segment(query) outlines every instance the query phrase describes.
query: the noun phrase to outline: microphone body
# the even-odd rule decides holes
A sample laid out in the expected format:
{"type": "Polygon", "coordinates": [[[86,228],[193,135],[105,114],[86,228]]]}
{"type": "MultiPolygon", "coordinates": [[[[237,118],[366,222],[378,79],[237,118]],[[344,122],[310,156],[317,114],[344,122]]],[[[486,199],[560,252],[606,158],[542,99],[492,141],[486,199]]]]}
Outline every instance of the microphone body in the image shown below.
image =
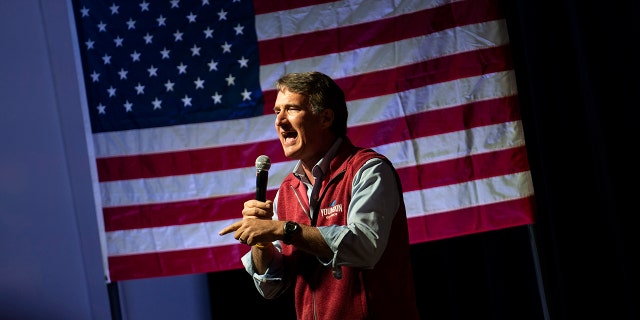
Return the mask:
{"type": "Polygon", "coordinates": [[[256,177],[256,200],[264,202],[266,199],[266,193],[268,181],[268,171],[271,165],[269,157],[265,155],[260,155],[256,160],[256,170],[257,168],[256,177]]]}

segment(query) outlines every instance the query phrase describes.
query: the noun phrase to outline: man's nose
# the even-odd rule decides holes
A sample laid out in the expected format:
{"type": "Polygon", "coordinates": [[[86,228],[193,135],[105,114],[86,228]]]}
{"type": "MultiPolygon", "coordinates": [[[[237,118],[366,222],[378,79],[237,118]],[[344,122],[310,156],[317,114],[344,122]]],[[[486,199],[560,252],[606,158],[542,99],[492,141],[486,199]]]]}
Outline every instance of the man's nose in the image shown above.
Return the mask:
{"type": "Polygon", "coordinates": [[[285,112],[281,112],[277,114],[276,113],[275,124],[276,126],[280,126],[285,120],[287,118],[284,116],[285,112]]]}

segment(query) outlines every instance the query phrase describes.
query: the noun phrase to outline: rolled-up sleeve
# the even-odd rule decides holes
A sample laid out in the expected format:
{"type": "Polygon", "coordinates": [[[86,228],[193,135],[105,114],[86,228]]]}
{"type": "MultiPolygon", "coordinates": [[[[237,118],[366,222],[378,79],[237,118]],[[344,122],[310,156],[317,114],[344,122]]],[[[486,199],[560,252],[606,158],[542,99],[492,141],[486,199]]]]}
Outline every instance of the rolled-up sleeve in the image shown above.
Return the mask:
{"type": "MultiPolygon", "coordinates": [[[[283,280],[283,271],[282,254],[276,254],[273,260],[264,274],[260,274],[256,273],[253,262],[251,250],[241,257],[242,263],[246,271],[252,276],[255,285],[259,293],[264,297],[268,299],[272,299],[278,297],[286,288],[286,284],[283,280]]],[[[281,248],[279,243],[275,240],[274,244],[279,252],[281,252],[281,248]]]]}
{"type": "Polygon", "coordinates": [[[323,237],[334,253],[332,261],[320,261],[326,265],[332,265],[338,273],[339,266],[350,266],[368,269],[373,268],[380,258],[386,247],[393,219],[399,207],[401,195],[399,191],[394,169],[386,162],[380,159],[371,159],[358,171],[353,180],[352,197],[348,210],[347,226],[322,226],[318,227],[323,237]]]}

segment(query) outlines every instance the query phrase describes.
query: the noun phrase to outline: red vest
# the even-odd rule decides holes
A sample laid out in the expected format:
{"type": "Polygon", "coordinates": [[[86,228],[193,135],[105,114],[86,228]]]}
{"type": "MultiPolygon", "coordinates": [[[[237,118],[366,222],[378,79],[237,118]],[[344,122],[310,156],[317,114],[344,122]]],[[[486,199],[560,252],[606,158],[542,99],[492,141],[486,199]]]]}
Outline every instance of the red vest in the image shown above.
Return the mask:
{"type": "MultiPolygon", "coordinates": [[[[400,319],[404,320],[419,319],[415,295],[409,248],[407,221],[401,186],[398,178],[401,203],[393,221],[386,249],[378,262],[373,269],[364,269],[342,266],[342,279],[337,279],[333,276],[331,266],[326,267],[319,263],[316,257],[296,248],[291,245],[282,244],[287,277],[296,277],[295,288],[295,306],[298,319],[400,319]]],[[[354,147],[349,140],[345,139],[323,178],[318,202],[316,226],[346,225],[351,193],[353,177],[365,162],[375,157],[383,159],[391,164],[384,156],[371,150],[354,147]]],[[[279,220],[289,220],[308,225],[312,224],[309,218],[300,207],[295,195],[301,182],[290,173],[280,186],[277,211],[279,220]]]]}

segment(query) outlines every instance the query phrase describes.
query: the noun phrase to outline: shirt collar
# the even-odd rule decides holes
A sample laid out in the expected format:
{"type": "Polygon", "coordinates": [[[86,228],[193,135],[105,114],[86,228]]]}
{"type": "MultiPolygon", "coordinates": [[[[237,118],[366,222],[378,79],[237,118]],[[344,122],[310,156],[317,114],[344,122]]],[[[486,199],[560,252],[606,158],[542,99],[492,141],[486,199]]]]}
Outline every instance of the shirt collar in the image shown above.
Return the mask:
{"type": "MultiPolygon", "coordinates": [[[[330,162],[336,154],[339,147],[343,141],[343,138],[338,137],[331,147],[320,160],[316,163],[312,169],[312,173],[315,179],[322,179],[324,172],[326,172],[329,166],[330,162]]],[[[296,177],[304,182],[309,182],[304,172],[301,161],[299,161],[294,168],[293,173],[296,177]]]]}

